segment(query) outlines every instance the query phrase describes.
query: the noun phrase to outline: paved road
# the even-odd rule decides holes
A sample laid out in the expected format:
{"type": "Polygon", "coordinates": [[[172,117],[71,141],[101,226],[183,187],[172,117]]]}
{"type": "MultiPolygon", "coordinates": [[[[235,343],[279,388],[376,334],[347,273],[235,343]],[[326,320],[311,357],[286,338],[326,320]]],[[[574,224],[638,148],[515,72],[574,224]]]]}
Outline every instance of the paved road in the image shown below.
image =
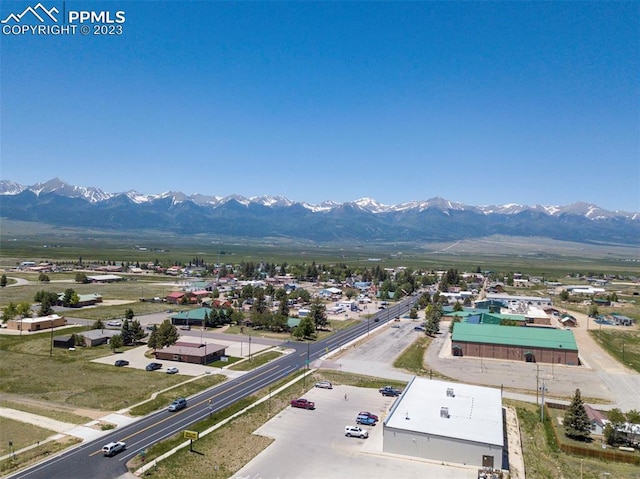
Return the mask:
{"type": "Polygon", "coordinates": [[[392,306],[375,314],[371,319],[339,332],[324,340],[312,343],[285,342],[281,346],[295,351],[278,360],[217,386],[210,390],[189,398],[189,407],[176,413],[171,413],[163,410],[150,415],[134,423],[126,425],[99,439],[85,443],[79,447],[65,452],[58,456],[8,477],[26,479],[47,479],[53,477],[99,477],[105,479],[116,478],[126,473],[125,463],[141,451],[203,419],[211,413],[227,407],[240,400],[304,367],[334,349],[367,335],[373,325],[392,321],[394,317],[405,314],[412,306],[414,299],[410,298],[403,302],[392,306]],[[112,458],[104,458],[100,451],[102,445],[112,441],[123,441],[127,443],[127,450],[112,458]]]}

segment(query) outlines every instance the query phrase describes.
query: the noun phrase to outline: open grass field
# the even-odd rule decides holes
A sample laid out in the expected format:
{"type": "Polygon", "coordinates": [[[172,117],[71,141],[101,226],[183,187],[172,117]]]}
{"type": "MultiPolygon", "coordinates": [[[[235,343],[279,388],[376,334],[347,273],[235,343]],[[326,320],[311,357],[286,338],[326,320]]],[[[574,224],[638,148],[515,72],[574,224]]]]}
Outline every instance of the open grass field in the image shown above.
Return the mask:
{"type": "Polygon", "coordinates": [[[0,417],[0,456],[2,456],[30,445],[42,441],[57,433],[54,431],[30,424],[3,417],[0,417]],[[9,447],[9,442],[12,442],[13,446],[9,447]]]}
{"type": "Polygon", "coordinates": [[[145,371],[128,368],[116,368],[111,365],[92,363],[90,359],[111,354],[110,350],[105,346],[90,348],[81,348],[71,351],[50,347],[50,333],[44,333],[28,336],[0,336],[0,394],[18,395],[34,401],[43,401],[71,406],[109,411],[125,408],[149,398],[152,393],[178,384],[184,379],[174,375],[160,374],[151,374],[145,371]]]}

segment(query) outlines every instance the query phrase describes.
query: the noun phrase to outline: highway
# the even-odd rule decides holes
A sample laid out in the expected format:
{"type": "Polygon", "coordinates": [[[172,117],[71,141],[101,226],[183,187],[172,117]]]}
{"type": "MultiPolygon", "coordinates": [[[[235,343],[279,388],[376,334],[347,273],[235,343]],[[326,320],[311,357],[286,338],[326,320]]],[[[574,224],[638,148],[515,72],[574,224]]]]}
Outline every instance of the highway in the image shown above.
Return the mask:
{"type": "Polygon", "coordinates": [[[281,346],[295,350],[294,352],[234,379],[219,385],[207,391],[188,398],[188,407],[178,412],[158,411],[98,439],[81,445],[7,477],[25,479],[79,478],[117,478],[126,472],[125,463],[154,444],[175,434],[206,418],[209,414],[221,410],[301,369],[329,352],[339,348],[355,339],[367,336],[373,327],[391,321],[397,316],[407,314],[417,298],[410,297],[398,303],[390,305],[376,313],[370,318],[317,342],[285,342],[281,346]],[[112,441],[124,441],[128,445],[126,450],[111,458],[102,456],[101,446],[112,441]]]}

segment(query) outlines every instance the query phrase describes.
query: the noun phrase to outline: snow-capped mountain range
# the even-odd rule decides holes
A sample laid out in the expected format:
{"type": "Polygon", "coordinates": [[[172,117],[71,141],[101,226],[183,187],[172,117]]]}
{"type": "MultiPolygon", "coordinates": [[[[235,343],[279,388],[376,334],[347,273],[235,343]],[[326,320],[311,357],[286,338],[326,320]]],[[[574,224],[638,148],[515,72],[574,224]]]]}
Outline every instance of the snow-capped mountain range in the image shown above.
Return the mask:
{"type": "Polygon", "coordinates": [[[520,236],[542,236],[564,240],[601,243],[640,244],[640,212],[609,211],[589,203],[576,203],[564,206],[506,204],[502,205],[470,206],[439,197],[393,205],[382,204],[371,198],[362,198],[352,202],[339,203],[331,201],[315,204],[294,202],[284,197],[272,196],[245,197],[236,195],[222,197],[200,194],[189,195],[173,191],[156,194],[143,194],[133,190],[120,193],[107,193],[99,188],[74,186],[57,178],[28,186],[5,180],[0,181],[0,217],[66,226],[112,229],[159,229],[184,233],[209,233],[256,237],[283,236],[318,241],[430,241],[453,240],[497,234],[520,236]]]}
{"type": "MultiPolygon", "coordinates": [[[[16,195],[28,190],[38,195],[51,193],[72,198],[82,198],[94,204],[118,196],[124,195],[134,203],[140,204],[161,199],[171,199],[173,204],[190,201],[198,205],[215,207],[232,200],[246,206],[253,203],[268,207],[288,207],[297,203],[284,197],[278,196],[256,196],[247,198],[239,195],[232,195],[224,197],[195,194],[188,196],[182,192],[170,191],[157,194],[143,194],[133,190],[120,193],[108,193],[97,187],[72,186],[57,177],[46,182],[28,186],[5,180],[0,180],[0,195],[16,195]]],[[[621,217],[634,220],[640,219],[640,213],[618,211],[612,212],[591,204],[580,202],[564,206],[507,204],[501,205],[471,206],[438,197],[423,201],[414,201],[393,205],[385,205],[372,198],[362,198],[348,203],[370,213],[383,213],[413,210],[422,211],[430,208],[434,208],[444,212],[449,210],[472,211],[484,214],[515,214],[529,210],[541,212],[554,216],[565,214],[579,215],[591,219],[621,217]]],[[[305,208],[313,212],[328,211],[341,206],[340,202],[326,201],[319,204],[299,203],[305,208]]]]}

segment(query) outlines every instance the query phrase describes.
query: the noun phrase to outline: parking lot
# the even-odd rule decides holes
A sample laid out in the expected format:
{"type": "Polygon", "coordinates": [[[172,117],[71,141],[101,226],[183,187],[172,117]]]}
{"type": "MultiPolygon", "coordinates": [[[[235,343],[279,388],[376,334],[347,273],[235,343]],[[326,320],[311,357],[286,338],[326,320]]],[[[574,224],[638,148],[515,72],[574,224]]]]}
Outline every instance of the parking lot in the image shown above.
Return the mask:
{"type": "Polygon", "coordinates": [[[316,410],[307,410],[288,407],[254,432],[275,439],[273,443],[233,476],[234,479],[290,479],[307,478],[380,477],[413,478],[435,477],[443,479],[476,479],[477,468],[454,465],[449,466],[420,459],[383,453],[382,423],[396,397],[384,397],[375,389],[357,388],[348,386],[334,386],[333,390],[314,388],[303,397],[315,402],[316,410]],[[380,416],[380,421],[376,426],[364,427],[369,430],[369,439],[363,439],[344,436],[345,425],[355,425],[355,419],[359,411],[367,411],[380,416]]]}

